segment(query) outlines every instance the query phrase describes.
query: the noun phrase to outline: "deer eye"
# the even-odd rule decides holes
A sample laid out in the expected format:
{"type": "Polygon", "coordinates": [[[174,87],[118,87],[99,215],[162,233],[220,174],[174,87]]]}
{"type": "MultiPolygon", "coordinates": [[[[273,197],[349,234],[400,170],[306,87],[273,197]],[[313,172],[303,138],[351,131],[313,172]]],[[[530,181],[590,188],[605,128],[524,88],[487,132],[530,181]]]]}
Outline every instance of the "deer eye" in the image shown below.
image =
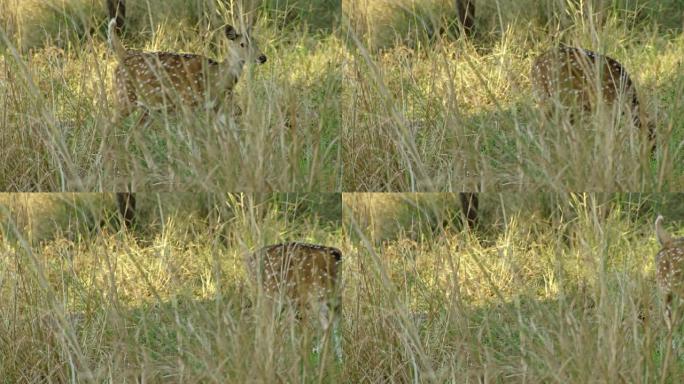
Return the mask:
{"type": "Polygon", "coordinates": [[[240,45],[240,47],[244,48],[245,47],[245,43],[243,42],[241,42],[240,45]]]}

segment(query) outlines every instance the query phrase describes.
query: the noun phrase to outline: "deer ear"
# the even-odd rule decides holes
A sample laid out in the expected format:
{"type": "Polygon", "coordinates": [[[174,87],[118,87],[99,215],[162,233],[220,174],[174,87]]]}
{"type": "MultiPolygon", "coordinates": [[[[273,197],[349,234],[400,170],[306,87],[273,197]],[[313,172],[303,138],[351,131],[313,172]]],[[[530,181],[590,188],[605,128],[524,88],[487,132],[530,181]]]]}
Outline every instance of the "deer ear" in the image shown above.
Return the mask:
{"type": "Polygon", "coordinates": [[[231,40],[233,40],[237,39],[238,35],[236,29],[231,25],[226,25],[225,30],[226,37],[231,40]]]}

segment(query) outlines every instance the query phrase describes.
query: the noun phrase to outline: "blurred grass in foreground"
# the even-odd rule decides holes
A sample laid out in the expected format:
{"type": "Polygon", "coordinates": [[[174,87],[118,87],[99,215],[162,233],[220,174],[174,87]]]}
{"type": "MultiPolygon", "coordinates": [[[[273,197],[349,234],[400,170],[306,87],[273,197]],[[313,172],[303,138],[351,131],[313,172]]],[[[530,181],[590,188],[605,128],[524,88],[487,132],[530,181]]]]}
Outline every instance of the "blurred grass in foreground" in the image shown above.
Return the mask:
{"type": "MultiPolygon", "coordinates": [[[[0,189],[7,191],[109,191],[123,189],[130,183],[140,191],[329,191],[339,190],[341,162],[339,139],[340,120],[341,64],[347,52],[336,34],[339,11],[330,0],[311,2],[265,2],[258,10],[253,34],[268,57],[267,64],[255,68],[249,67],[238,84],[235,100],[244,113],[238,121],[203,110],[184,110],[177,113],[152,112],[149,124],[136,127],[139,112],[116,125],[112,124],[114,110],[111,77],[115,61],[106,45],[106,15],[103,2],[81,1],[61,2],[7,1],[0,22],[0,102],[5,112],[0,117],[0,141],[6,143],[0,159],[0,189]],[[324,20],[329,23],[323,27],[317,20],[324,20]],[[314,13],[322,9],[329,13],[314,13]]],[[[150,1],[129,3],[124,44],[127,48],[199,53],[223,61],[217,29],[227,22],[234,22],[230,11],[217,1],[197,2],[184,0],[150,1]]]]}

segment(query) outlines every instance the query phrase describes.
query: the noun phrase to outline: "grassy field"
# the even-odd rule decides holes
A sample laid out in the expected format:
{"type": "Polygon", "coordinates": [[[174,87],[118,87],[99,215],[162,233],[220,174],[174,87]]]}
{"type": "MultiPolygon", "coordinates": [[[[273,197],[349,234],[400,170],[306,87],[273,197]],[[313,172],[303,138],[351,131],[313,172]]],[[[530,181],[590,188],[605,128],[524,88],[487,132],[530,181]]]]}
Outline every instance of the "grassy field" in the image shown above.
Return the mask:
{"type": "Polygon", "coordinates": [[[24,194],[0,196],[2,231],[0,273],[0,382],[265,382],[503,382],[556,383],[581,382],[677,383],[684,373],[683,335],[681,325],[670,336],[663,322],[661,298],[655,284],[653,258],[658,249],[652,227],[654,212],[667,212],[667,229],[682,236],[684,194],[645,195],[549,194],[481,195],[482,227],[474,232],[461,230],[457,194],[237,195],[139,194],[140,218],[148,224],[142,232],[118,232],[111,194],[24,194]],[[337,363],[329,354],[313,352],[318,331],[287,316],[264,316],[257,308],[240,258],[256,246],[285,240],[300,240],[336,246],[343,250],[343,360],[337,363]]]}
{"type": "MultiPolygon", "coordinates": [[[[253,35],[269,60],[262,66],[249,66],[238,84],[235,98],[243,113],[240,119],[223,118],[212,111],[184,110],[178,114],[152,110],[148,125],[136,126],[139,112],[116,125],[111,122],[114,115],[112,79],[115,60],[106,43],[107,16],[104,1],[78,0],[71,1],[5,0],[0,5],[0,106],[0,142],[4,143],[0,163],[0,189],[4,191],[110,191],[125,188],[131,181],[134,189],[145,191],[335,191],[340,189],[341,177],[340,115],[341,67],[346,49],[336,34],[340,10],[340,0],[288,1],[271,0],[259,2],[253,35]]],[[[235,18],[222,1],[147,0],[129,2],[123,43],[127,48],[198,53],[220,60],[224,58],[218,28],[235,18]]]]}
{"type": "MultiPolygon", "coordinates": [[[[590,191],[680,191],[684,186],[681,60],[684,4],[676,0],[524,1],[478,0],[475,33],[471,38],[457,38],[453,24],[452,0],[344,0],[270,0],[260,2],[255,35],[269,59],[264,66],[250,66],[239,83],[236,98],[244,114],[239,120],[226,119],[211,112],[192,110],[172,115],[154,111],[147,126],[136,126],[138,114],[114,125],[111,77],[115,61],[106,46],[104,2],[81,0],[68,1],[6,0],[0,6],[0,95],[3,151],[0,160],[0,189],[12,191],[109,191],[123,188],[131,182],[135,189],[157,191],[448,191],[457,190],[553,192],[590,191]],[[637,87],[643,107],[656,129],[659,147],[652,159],[644,152],[644,140],[622,114],[596,113],[576,122],[569,113],[546,114],[537,106],[529,82],[530,63],[536,55],[560,43],[585,47],[615,57],[627,68],[637,87]]],[[[223,56],[216,30],[233,16],[219,1],[147,0],[130,4],[124,44],[131,48],[195,52],[219,59],[223,56]]]]}
{"type": "Polygon", "coordinates": [[[0,217],[2,221],[0,274],[0,382],[169,382],[272,382],[278,377],[294,375],[318,377],[317,360],[324,357],[312,354],[314,332],[297,332],[301,327],[288,317],[276,325],[272,318],[255,316],[242,263],[243,255],[259,246],[285,241],[299,241],[342,246],[341,215],[341,198],[339,194],[300,194],[250,195],[142,194],[138,195],[141,222],[145,223],[145,230],[128,233],[116,231],[113,196],[109,194],[20,194],[0,196],[0,217]]]}
{"type": "Polygon", "coordinates": [[[684,79],[680,66],[684,43],[682,31],[684,4],[678,1],[624,0],[592,1],[476,1],[475,35],[467,39],[456,39],[453,32],[454,12],[452,0],[408,0],[386,1],[351,0],[343,2],[345,26],[349,26],[348,45],[355,58],[344,75],[342,140],[345,169],[344,191],[554,191],[562,193],[576,191],[680,191],[684,185],[682,94],[684,79]],[[582,47],[614,57],[624,65],[637,87],[642,105],[656,127],[659,148],[653,159],[643,152],[644,141],[623,115],[597,112],[579,121],[563,111],[550,117],[538,108],[529,82],[531,62],[538,54],[561,43],[582,47]]]}
{"type": "Polygon", "coordinates": [[[682,195],[573,195],[483,194],[483,230],[471,233],[458,230],[458,195],[438,194],[344,194],[344,224],[350,240],[347,252],[354,256],[346,266],[346,322],[350,323],[345,340],[353,340],[345,367],[351,382],[516,382],[539,383],[622,382],[635,383],[678,382],[684,374],[684,357],[681,353],[682,327],[669,336],[664,323],[654,277],[654,256],[658,249],[651,224],[654,211],[671,212],[670,230],[682,227],[682,195]]]}
{"type": "MultiPolygon", "coordinates": [[[[138,127],[139,112],[115,124],[112,87],[115,60],[105,41],[107,17],[103,0],[0,0],[0,191],[40,193],[0,193],[0,384],[69,382],[288,383],[434,382],[439,383],[679,383],[684,375],[684,320],[669,332],[664,322],[662,294],[655,283],[654,257],[659,248],[652,223],[662,213],[669,232],[684,237],[684,233],[684,71],[684,3],[678,0],[478,0],[474,35],[459,36],[451,0],[258,0],[254,36],[269,60],[262,66],[248,65],[235,92],[242,114],[234,120],[208,110],[152,111],[146,124],[138,127]],[[644,140],[622,114],[607,114],[605,106],[579,119],[568,111],[547,114],[537,106],[530,84],[530,65],[536,55],[561,43],[580,46],[618,58],[636,83],[642,105],[656,129],[658,147],[652,158],[644,150],[644,140]],[[342,360],[318,344],[322,337],[317,318],[291,311],[268,311],[243,265],[243,257],[262,245],[297,240],[336,247],[342,251],[342,360]],[[136,226],[123,230],[112,192],[131,185],[137,193],[136,226]],[[471,231],[464,226],[458,192],[479,190],[479,224],[471,231]]],[[[226,56],[217,31],[234,18],[228,0],[129,0],[123,43],[129,48],[199,53],[219,60],[226,56]]]]}

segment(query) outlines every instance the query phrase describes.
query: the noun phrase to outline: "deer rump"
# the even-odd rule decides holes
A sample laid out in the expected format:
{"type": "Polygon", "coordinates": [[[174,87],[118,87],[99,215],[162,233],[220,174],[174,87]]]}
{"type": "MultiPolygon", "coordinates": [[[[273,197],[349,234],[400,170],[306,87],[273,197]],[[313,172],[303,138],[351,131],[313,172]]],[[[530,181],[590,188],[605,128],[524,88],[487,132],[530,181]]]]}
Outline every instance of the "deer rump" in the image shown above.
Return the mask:
{"type": "Polygon", "coordinates": [[[555,97],[564,106],[570,106],[579,105],[585,112],[594,111],[600,101],[611,107],[622,105],[627,106],[633,125],[647,133],[649,140],[654,141],[655,136],[653,127],[648,125],[642,115],[640,104],[635,85],[623,66],[613,58],[580,48],[562,46],[544,53],[534,60],[532,67],[531,79],[538,97],[543,104],[552,104],[555,97]]]}
{"type": "Polygon", "coordinates": [[[314,301],[328,302],[337,295],[339,275],[339,267],[341,260],[341,251],[335,248],[311,244],[292,242],[267,246],[250,255],[247,260],[248,273],[255,279],[266,295],[274,299],[284,299],[292,302],[298,310],[314,301]]]}
{"type": "Polygon", "coordinates": [[[655,222],[656,236],[662,248],[656,255],[656,278],[663,289],[669,294],[674,294],[680,297],[684,298],[684,238],[673,238],[662,226],[663,217],[659,215],[655,222]]]}

